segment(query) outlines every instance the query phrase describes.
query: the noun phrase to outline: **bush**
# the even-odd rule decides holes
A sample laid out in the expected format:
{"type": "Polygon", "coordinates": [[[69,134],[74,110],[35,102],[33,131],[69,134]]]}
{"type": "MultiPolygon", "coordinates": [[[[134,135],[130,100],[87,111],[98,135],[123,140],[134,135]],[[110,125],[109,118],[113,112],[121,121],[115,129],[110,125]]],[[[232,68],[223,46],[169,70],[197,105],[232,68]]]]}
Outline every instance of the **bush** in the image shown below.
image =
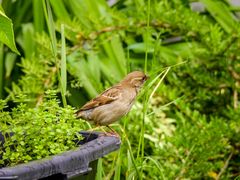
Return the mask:
{"type": "Polygon", "coordinates": [[[75,109],[70,106],[64,108],[60,106],[55,96],[55,92],[48,90],[42,104],[37,107],[33,108],[28,107],[27,104],[21,103],[10,112],[4,111],[5,103],[7,102],[1,101],[0,118],[0,132],[4,137],[5,143],[1,146],[0,155],[2,158],[0,162],[0,166],[9,166],[34,160],[40,159],[66,151],[76,147],[78,142],[83,138],[79,133],[84,127],[82,122],[76,119],[74,113],[75,109]]]}
{"type": "MultiPolygon", "coordinates": [[[[74,0],[57,2],[53,1],[36,1],[30,2],[24,1],[4,2],[3,5],[7,15],[14,20],[17,43],[17,47],[24,57],[14,56],[7,49],[3,48],[3,59],[12,59],[5,61],[7,76],[2,72],[2,77],[6,77],[1,89],[9,89],[0,95],[7,99],[9,105],[18,109],[11,113],[6,111],[2,112],[5,120],[10,122],[14,113],[20,113],[24,109],[34,117],[33,111],[42,112],[48,111],[45,92],[49,89],[56,89],[59,96],[66,97],[68,104],[79,107],[104,89],[109,87],[120,80],[127,72],[138,69],[145,70],[151,77],[129,115],[116,126],[122,137],[122,145],[120,151],[109,155],[107,159],[99,160],[97,178],[116,179],[126,178],[131,179],[202,179],[231,179],[239,177],[239,111],[239,43],[239,16],[235,6],[225,1],[201,0],[206,10],[201,13],[191,11],[190,1],[149,1],[140,0],[132,1],[94,1],[74,0]],[[21,10],[22,16],[17,16],[15,10],[18,6],[27,8],[21,10]],[[26,19],[24,15],[32,4],[33,8],[26,19]],[[66,68],[64,64],[64,58],[66,54],[66,68]],[[64,37],[61,27],[64,27],[64,37]],[[25,105],[18,104],[23,101],[25,105]],[[67,78],[63,75],[67,72],[67,78]]],[[[55,105],[63,111],[69,110],[68,117],[73,112],[70,107],[61,108],[55,101],[55,105]]],[[[51,121],[59,120],[59,115],[54,114],[51,121]]],[[[61,102],[65,105],[63,97],[61,102]]]]}

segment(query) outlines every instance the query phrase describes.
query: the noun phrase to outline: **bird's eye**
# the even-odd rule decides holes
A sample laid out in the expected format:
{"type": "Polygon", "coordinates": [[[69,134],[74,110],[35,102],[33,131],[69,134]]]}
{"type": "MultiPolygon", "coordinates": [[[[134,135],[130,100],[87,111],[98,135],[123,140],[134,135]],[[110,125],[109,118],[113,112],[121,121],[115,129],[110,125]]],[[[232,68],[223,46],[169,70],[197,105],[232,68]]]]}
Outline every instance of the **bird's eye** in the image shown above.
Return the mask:
{"type": "Polygon", "coordinates": [[[142,81],[146,81],[148,78],[149,77],[146,76],[142,77],[142,81]]]}

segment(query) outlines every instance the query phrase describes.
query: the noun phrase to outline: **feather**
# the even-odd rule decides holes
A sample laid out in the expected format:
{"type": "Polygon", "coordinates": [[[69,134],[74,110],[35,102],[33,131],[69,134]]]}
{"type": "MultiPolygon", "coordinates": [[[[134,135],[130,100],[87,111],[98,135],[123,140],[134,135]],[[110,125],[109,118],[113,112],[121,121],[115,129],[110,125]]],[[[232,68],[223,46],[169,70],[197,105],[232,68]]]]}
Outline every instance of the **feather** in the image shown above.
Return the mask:
{"type": "Polygon", "coordinates": [[[80,109],[76,112],[77,116],[77,117],[81,117],[81,112],[84,111],[88,110],[104,105],[108,104],[118,99],[120,95],[120,91],[121,87],[119,86],[114,86],[106,90],[101,94],[97,96],[97,97],[88,102],[80,109]]]}

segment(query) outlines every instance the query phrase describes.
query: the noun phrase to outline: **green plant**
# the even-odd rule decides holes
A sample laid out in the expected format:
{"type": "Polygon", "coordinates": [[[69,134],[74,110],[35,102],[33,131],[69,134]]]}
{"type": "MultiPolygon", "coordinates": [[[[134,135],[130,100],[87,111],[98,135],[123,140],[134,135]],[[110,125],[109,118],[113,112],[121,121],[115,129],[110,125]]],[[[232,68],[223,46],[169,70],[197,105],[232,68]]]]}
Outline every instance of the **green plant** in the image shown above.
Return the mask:
{"type": "Polygon", "coordinates": [[[11,19],[8,18],[5,14],[2,8],[2,6],[0,6],[0,42],[7,45],[10,49],[16,53],[18,53],[19,55],[19,53],[16,47],[14,37],[13,29],[13,25],[11,19]]]}
{"type": "Polygon", "coordinates": [[[34,160],[39,159],[53,155],[75,148],[82,137],[79,133],[84,127],[82,121],[76,119],[74,114],[75,110],[69,106],[64,107],[59,106],[59,102],[56,97],[56,92],[50,90],[46,92],[44,100],[38,107],[30,108],[25,103],[21,103],[9,113],[3,110],[5,101],[1,101],[0,124],[0,130],[5,138],[5,142],[1,150],[1,154],[2,158],[0,162],[0,166],[9,166],[34,160]]]}
{"type": "Polygon", "coordinates": [[[13,84],[5,82],[1,85],[8,88],[8,92],[2,92],[3,96],[12,101],[25,101],[29,107],[39,106],[44,98],[46,89],[58,89],[58,95],[66,98],[67,103],[79,107],[104,89],[119,81],[127,72],[138,69],[145,70],[151,77],[148,84],[128,116],[115,126],[122,136],[122,143],[120,151],[112,154],[100,161],[98,167],[97,179],[160,179],[200,179],[204,178],[231,179],[239,177],[239,102],[239,33],[238,8],[234,7],[229,1],[200,0],[206,7],[204,14],[193,12],[190,8],[190,1],[166,0],[159,1],[129,0],[120,0],[111,5],[102,0],[81,0],[59,1],[3,1],[3,7],[8,17],[12,18],[18,46],[25,57],[14,56],[2,47],[3,54],[0,58],[2,69],[6,69],[7,77],[2,71],[2,79],[9,77],[13,84]],[[22,7],[16,15],[14,7],[22,7]],[[32,4],[34,8],[25,16],[32,4]],[[59,86],[60,78],[63,83],[59,86]],[[15,62],[21,66],[14,66],[15,62]]]}

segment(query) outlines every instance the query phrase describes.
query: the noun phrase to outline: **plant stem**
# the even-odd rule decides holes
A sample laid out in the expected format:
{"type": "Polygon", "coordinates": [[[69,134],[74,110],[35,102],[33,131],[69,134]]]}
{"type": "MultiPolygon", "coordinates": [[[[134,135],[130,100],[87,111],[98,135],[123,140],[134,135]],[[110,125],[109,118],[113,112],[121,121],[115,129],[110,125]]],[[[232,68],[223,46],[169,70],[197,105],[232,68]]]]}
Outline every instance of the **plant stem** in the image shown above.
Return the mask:
{"type": "Polygon", "coordinates": [[[148,0],[147,11],[147,25],[146,40],[146,46],[145,57],[144,72],[147,73],[148,56],[148,52],[149,40],[149,30],[150,24],[149,26],[150,22],[150,0],[148,0]]]}
{"type": "MultiPolygon", "coordinates": [[[[147,95],[145,95],[144,98],[143,111],[143,115],[141,127],[141,133],[139,145],[141,145],[141,150],[139,149],[141,152],[141,164],[140,179],[142,179],[143,175],[143,169],[144,153],[144,149],[145,145],[144,141],[145,127],[145,120],[147,112],[147,108],[148,104],[147,95]]],[[[148,0],[147,9],[147,25],[146,40],[146,44],[145,59],[144,68],[144,72],[147,73],[148,58],[149,40],[150,32],[149,34],[150,12],[150,0],[148,0]]],[[[140,149],[140,146],[139,147],[140,149]]]]}
{"type": "Polygon", "coordinates": [[[233,149],[229,156],[225,162],[223,167],[222,167],[220,172],[219,173],[216,178],[216,180],[219,180],[221,176],[227,168],[229,164],[229,162],[231,159],[233,155],[233,149]]]}
{"type": "Polygon", "coordinates": [[[66,49],[64,30],[64,26],[65,25],[61,24],[61,69],[60,82],[61,94],[64,107],[68,106],[67,105],[66,96],[65,98],[67,87],[67,78],[66,61],[66,49]]]}
{"type": "MultiPolygon", "coordinates": [[[[55,65],[56,63],[57,70],[59,69],[57,59],[57,41],[56,36],[54,23],[51,9],[50,5],[49,0],[42,0],[44,12],[45,17],[49,33],[51,41],[52,51],[53,56],[55,60],[55,65]]],[[[60,83],[60,88],[63,104],[65,108],[67,104],[65,96],[66,92],[67,82],[66,84],[67,79],[66,75],[66,54],[65,45],[65,41],[64,32],[62,36],[62,32],[61,31],[62,41],[61,57],[62,55],[61,64],[61,76],[59,72],[60,71],[57,71],[58,79],[60,83]],[[63,47],[64,44],[64,49],[63,47]],[[64,55],[65,57],[63,57],[64,55]]],[[[62,29],[60,30],[62,31],[62,29]]]]}
{"type": "Polygon", "coordinates": [[[4,68],[3,53],[3,45],[4,44],[0,43],[0,99],[4,98],[3,97],[3,90],[4,82],[3,84],[4,74],[4,68]]]}

